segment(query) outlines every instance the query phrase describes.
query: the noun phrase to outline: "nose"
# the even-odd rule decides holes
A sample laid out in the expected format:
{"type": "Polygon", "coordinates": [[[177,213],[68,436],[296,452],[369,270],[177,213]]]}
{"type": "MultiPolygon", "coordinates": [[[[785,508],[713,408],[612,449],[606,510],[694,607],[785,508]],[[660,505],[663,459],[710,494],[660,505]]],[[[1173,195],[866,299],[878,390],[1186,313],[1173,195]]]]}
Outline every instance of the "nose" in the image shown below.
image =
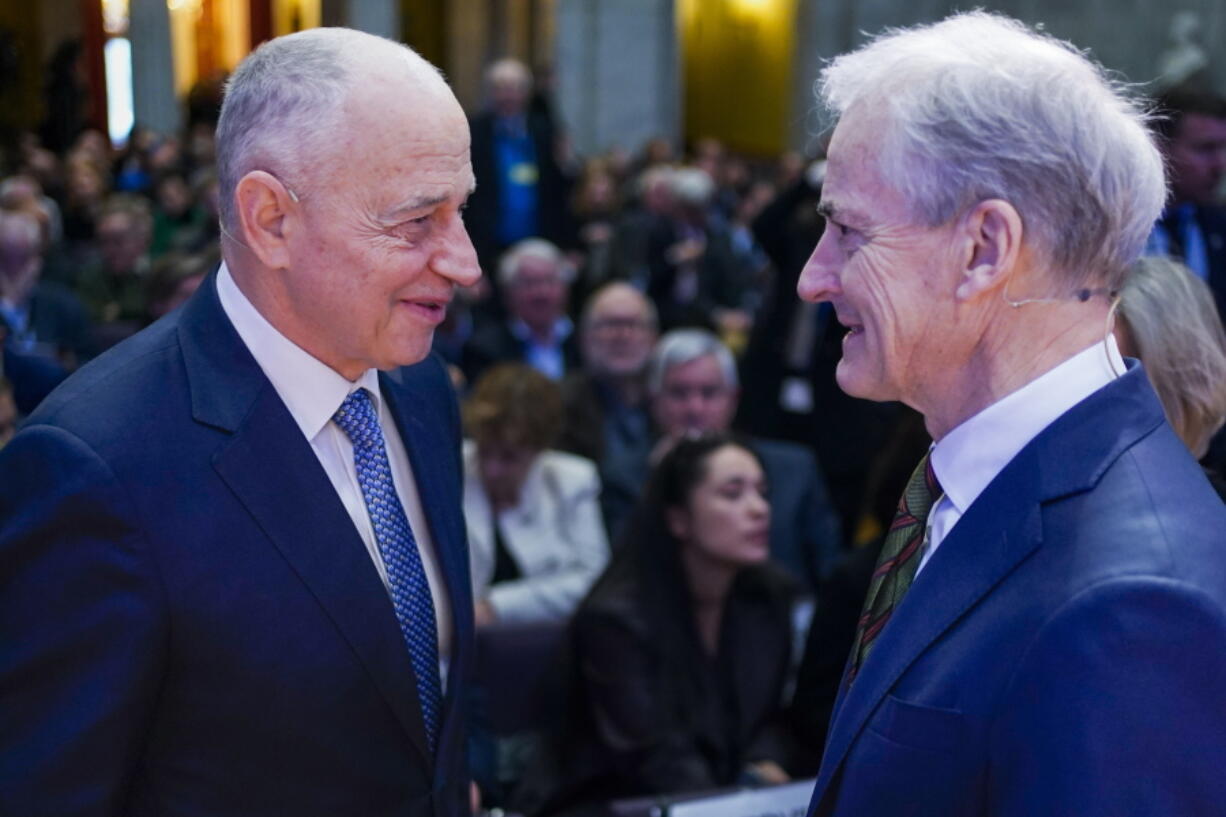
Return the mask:
{"type": "Polygon", "coordinates": [[[770,507],[769,500],[765,494],[755,490],[751,491],[750,508],[751,513],[756,517],[765,517],[769,518],[770,512],[770,507]]]}
{"type": "Polygon", "coordinates": [[[805,301],[816,302],[828,301],[841,294],[840,272],[842,261],[833,230],[827,229],[823,233],[802,271],[797,284],[797,291],[800,298],[805,301]]]}
{"type": "Polygon", "coordinates": [[[447,230],[431,258],[430,265],[436,273],[460,286],[471,286],[481,278],[481,271],[473,244],[465,228],[461,217],[457,212],[449,221],[447,230]]]}

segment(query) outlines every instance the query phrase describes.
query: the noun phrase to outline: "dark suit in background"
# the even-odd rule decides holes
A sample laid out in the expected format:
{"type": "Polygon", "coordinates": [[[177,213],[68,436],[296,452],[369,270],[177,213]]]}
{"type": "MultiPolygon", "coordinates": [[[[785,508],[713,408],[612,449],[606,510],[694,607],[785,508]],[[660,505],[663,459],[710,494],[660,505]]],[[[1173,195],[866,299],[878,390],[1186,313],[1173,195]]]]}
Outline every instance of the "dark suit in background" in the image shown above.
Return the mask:
{"type": "Polygon", "coordinates": [[[502,183],[498,160],[496,140],[500,119],[493,111],[484,111],[471,120],[473,171],[478,184],[468,202],[466,224],[483,269],[492,277],[499,255],[515,240],[532,236],[544,238],[563,248],[574,245],[574,229],[569,207],[570,183],[556,160],[556,136],[553,124],[539,114],[526,112],[522,117],[531,146],[537,175],[536,190],[535,232],[505,242],[499,235],[502,183]]]}

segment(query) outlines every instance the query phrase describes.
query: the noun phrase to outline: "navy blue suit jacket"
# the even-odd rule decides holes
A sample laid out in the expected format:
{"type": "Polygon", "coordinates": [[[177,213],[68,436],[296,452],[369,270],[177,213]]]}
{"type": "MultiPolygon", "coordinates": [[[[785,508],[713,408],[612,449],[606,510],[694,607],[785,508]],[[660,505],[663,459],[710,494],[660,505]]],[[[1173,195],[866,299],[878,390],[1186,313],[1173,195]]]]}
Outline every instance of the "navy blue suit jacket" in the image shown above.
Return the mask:
{"type": "Polygon", "coordinates": [[[471,672],[472,606],[461,498],[458,413],[446,373],[436,358],[379,377],[412,464],[451,602],[455,633],[437,755],[427,752],[413,669],[387,593],[358,533],[309,444],[224,314],[211,277],[185,307],[74,374],[31,417],[0,458],[0,813],[27,815],[383,815],[447,817],[468,813],[462,696],[471,672]]]}
{"type": "Polygon", "coordinates": [[[902,601],[854,683],[841,689],[813,799],[814,814],[1033,817],[1040,815],[1221,815],[1226,799],[1226,509],[1169,425],[1141,367],[1131,360],[1131,370],[1057,419],[1013,459],[951,530],[902,601]]]}

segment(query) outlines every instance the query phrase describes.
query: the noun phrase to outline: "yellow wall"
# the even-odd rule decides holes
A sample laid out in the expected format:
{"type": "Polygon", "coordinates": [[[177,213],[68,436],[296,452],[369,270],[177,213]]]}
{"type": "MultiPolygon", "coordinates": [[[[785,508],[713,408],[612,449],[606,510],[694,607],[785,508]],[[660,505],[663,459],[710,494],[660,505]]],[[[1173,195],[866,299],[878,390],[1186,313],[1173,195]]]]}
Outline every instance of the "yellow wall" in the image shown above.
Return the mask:
{"type": "Polygon", "coordinates": [[[274,0],[272,5],[273,33],[275,37],[301,30],[319,27],[321,23],[321,0],[274,0]]]}
{"type": "Polygon", "coordinates": [[[250,50],[250,16],[248,0],[214,0],[214,14],[219,35],[218,54],[222,67],[231,72],[250,50]]]}
{"type": "Polygon", "coordinates": [[[785,149],[795,35],[796,0],[677,0],[678,28],[682,52],[684,128],[687,141],[714,136],[736,150],[765,155],[774,155],[785,149]]]}
{"type": "Polygon", "coordinates": [[[43,55],[41,47],[42,36],[39,17],[23,4],[0,4],[0,27],[13,37],[19,60],[16,75],[0,77],[0,138],[12,130],[37,127],[43,115],[42,104],[43,62],[50,54],[43,55]]]}
{"type": "Polygon", "coordinates": [[[173,63],[175,92],[178,97],[183,98],[197,79],[196,24],[201,12],[200,0],[168,0],[168,5],[173,63]]]}

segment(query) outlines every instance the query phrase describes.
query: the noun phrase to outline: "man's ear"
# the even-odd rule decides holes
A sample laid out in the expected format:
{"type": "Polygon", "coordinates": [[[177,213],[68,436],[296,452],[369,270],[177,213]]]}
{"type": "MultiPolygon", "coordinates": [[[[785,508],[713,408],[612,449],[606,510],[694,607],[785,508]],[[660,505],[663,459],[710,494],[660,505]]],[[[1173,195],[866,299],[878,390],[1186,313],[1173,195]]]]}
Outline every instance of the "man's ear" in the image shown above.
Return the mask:
{"type": "Polygon", "coordinates": [[[287,240],[293,219],[296,214],[295,203],[286,187],[274,176],[264,171],[256,170],[248,173],[239,180],[235,193],[239,220],[247,246],[259,259],[264,266],[274,269],[288,268],[290,264],[287,240]]]}
{"type": "Polygon", "coordinates": [[[959,301],[969,301],[1005,285],[1017,265],[1023,236],[1023,224],[1019,213],[1009,202],[999,199],[989,199],[979,203],[964,216],[962,226],[967,247],[965,266],[955,295],[959,301]]]}

